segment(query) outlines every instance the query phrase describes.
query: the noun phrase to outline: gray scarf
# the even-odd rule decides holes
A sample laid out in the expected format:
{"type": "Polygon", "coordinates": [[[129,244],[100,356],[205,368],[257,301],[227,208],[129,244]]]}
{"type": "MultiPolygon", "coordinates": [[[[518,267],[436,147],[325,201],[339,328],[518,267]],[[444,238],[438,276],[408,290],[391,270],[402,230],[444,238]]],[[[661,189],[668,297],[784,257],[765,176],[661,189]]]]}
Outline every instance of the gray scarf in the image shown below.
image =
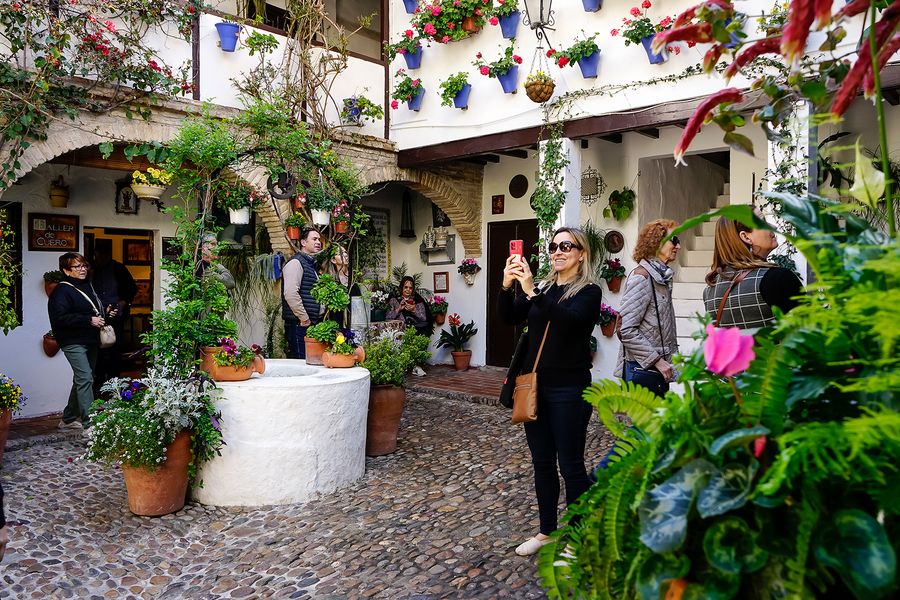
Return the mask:
{"type": "Polygon", "coordinates": [[[671,288],[674,275],[673,269],[657,258],[653,258],[646,261],[662,278],[663,282],[671,288]]]}

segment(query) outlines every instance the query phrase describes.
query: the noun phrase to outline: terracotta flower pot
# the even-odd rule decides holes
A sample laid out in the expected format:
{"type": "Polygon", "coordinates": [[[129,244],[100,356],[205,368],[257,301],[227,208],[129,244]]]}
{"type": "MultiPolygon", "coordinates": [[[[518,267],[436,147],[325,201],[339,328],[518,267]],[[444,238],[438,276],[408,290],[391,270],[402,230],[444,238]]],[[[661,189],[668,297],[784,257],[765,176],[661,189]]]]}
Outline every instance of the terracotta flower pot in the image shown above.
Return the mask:
{"type": "Polygon", "coordinates": [[[44,286],[45,292],[48,297],[51,296],[56,287],[58,286],[58,282],[50,281],[44,281],[44,286]]]}
{"type": "Polygon", "coordinates": [[[482,28],[477,24],[474,16],[469,16],[464,18],[461,25],[463,30],[469,33],[477,33],[482,28]]]}
{"type": "Polygon", "coordinates": [[[292,226],[287,226],[286,231],[287,237],[292,240],[299,240],[301,231],[300,227],[292,226]]]}
{"type": "Polygon", "coordinates": [[[337,354],[327,351],[325,351],[322,356],[322,360],[325,367],[330,368],[347,368],[354,367],[357,362],[357,356],[354,354],[344,355],[346,354],[337,354]]]}
{"type": "Polygon", "coordinates": [[[456,371],[466,371],[469,367],[471,356],[471,351],[469,350],[458,352],[451,352],[454,362],[456,371]]]}
{"type": "Polygon", "coordinates": [[[12,410],[7,409],[0,411],[0,466],[2,466],[2,462],[5,446],[7,439],[12,418],[12,410]]]}
{"type": "Polygon", "coordinates": [[[336,221],[334,228],[336,233],[344,234],[350,232],[350,226],[349,222],[343,221],[336,221]]]}
{"type": "Polygon", "coordinates": [[[216,346],[201,347],[201,362],[200,369],[208,373],[211,378],[216,381],[241,381],[249,379],[255,371],[263,375],[266,368],[264,356],[256,355],[249,367],[222,366],[217,364],[214,356],[220,348],[216,346]]]}
{"type": "Polygon", "coordinates": [[[122,468],[128,495],[129,510],[136,515],[145,516],[161,516],[175,512],[184,507],[188,481],[188,465],[192,458],[190,430],[182,430],[175,438],[172,443],[167,446],[165,462],[153,471],[143,468],[137,468],[123,465],[122,468]]]}
{"type": "Polygon", "coordinates": [[[265,359],[262,355],[257,355],[254,359],[252,366],[253,370],[261,375],[265,373],[266,365],[265,359]]]}
{"type": "Polygon", "coordinates": [[[622,276],[616,276],[607,282],[609,291],[613,293],[618,293],[620,290],[622,282],[625,278],[622,276]]]}
{"type": "Polygon", "coordinates": [[[214,359],[214,355],[220,348],[216,346],[207,346],[205,347],[201,347],[200,351],[201,359],[200,369],[204,371],[212,376],[213,371],[216,366],[214,359]]]}
{"type": "Polygon", "coordinates": [[[321,342],[309,337],[304,337],[305,345],[306,363],[309,365],[323,365],[323,354],[328,349],[329,344],[321,342]]]}
{"type": "Polygon", "coordinates": [[[49,357],[53,357],[59,352],[60,348],[58,341],[53,337],[48,335],[44,335],[42,341],[42,345],[44,353],[49,357]]]}
{"type": "Polygon", "coordinates": [[[252,363],[249,367],[232,366],[224,365],[215,365],[210,375],[216,381],[243,381],[249,379],[252,375],[254,371],[252,363]]]}
{"type": "Polygon", "coordinates": [[[434,316],[436,326],[437,325],[442,325],[445,323],[446,317],[446,313],[436,313],[434,316]]]}
{"type": "Polygon", "coordinates": [[[616,322],[614,320],[601,325],[601,330],[602,334],[606,337],[611,337],[614,335],[616,322]]]}
{"type": "Polygon", "coordinates": [[[382,456],[396,451],[399,427],[405,401],[406,393],[404,388],[391,385],[377,385],[371,387],[367,420],[366,455],[371,456],[382,456]]]}
{"type": "Polygon", "coordinates": [[[354,353],[357,358],[357,362],[361,363],[364,362],[366,355],[364,348],[361,346],[357,346],[354,352],[354,353]]]}

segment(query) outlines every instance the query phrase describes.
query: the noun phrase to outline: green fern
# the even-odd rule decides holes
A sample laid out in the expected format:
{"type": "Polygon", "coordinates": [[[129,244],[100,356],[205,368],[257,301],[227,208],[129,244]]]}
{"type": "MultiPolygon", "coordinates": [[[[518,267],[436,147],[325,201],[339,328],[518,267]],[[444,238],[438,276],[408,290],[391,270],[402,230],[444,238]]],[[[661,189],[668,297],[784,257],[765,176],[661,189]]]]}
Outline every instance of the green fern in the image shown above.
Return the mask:
{"type": "MultiPolygon", "coordinates": [[[[810,595],[806,592],[807,562],[811,539],[820,514],[809,497],[805,494],[801,501],[797,514],[799,518],[798,528],[795,540],[794,554],[785,561],[785,587],[788,593],[786,600],[805,600],[810,595]]],[[[808,487],[805,492],[812,493],[808,487]]]]}
{"type": "Polygon", "coordinates": [[[617,380],[602,380],[593,383],[584,391],[584,399],[596,407],[600,419],[611,432],[618,437],[624,437],[626,426],[617,420],[616,413],[624,413],[628,415],[635,426],[652,438],[658,434],[666,405],[665,400],[659,398],[652,392],[631,382],[622,383],[617,380]]]}
{"type": "Polygon", "coordinates": [[[742,393],[743,412],[751,421],[749,425],[761,424],[768,428],[774,435],[778,435],[783,431],[787,394],[793,375],[789,358],[790,354],[784,345],[777,345],[761,336],[757,341],[757,357],[741,383],[749,383],[754,389],[749,393],[742,393]]]}
{"type": "Polygon", "coordinates": [[[643,471],[647,470],[647,457],[650,453],[650,445],[645,445],[620,460],[621,463],[607,483],[608,491],[606,495],[603,518],[603,529],[605,537],[603,541],[612,560],[617,561],[621,559],[623,550],[626,519],[635,517],[632,508],[639,488],[638,484],[643,471]]]}

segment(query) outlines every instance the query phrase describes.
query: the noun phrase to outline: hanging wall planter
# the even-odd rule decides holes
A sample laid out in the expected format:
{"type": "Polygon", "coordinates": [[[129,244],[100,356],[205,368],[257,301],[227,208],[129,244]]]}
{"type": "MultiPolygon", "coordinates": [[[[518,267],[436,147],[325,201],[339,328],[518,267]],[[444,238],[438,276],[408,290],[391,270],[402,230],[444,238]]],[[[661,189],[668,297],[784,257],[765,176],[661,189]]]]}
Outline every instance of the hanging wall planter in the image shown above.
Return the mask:
{"type": "Polygon", "coordinates": [[[301,231],[300,227],[296,226],[287,226],[286,231],[287,237],[292,240],[299,240],[301,231]]]}
{"type": "Polygon", "coordinates": [[[417,7],[417,0],[403,0],[403,2],[405,9],[408,14],[414,14],[417,7]]]}
{"type": "Polygon", "coordinates": [[[577,62],[582,74],[585,79],[596,78],[598,74],[600,53],[599,49],[597,51],[587,56],[580,58],[577,62]]]}
{"type": "Polygon", "coordinates": [[[602,0],[582,0],[583,5],[585,12],[596,12],[602,8],[602,0]]]}
{"type": "Polygon", "coordinates": [[[468,107],[468,103],[469,97],[471,90],[471,84],[465,84],[459,92],[455,96],[453,102],[455,108],[466,110],[468,107]]]}
{"type": "Polygon", "coordinates": [[[651,47],[655,35],[651,35],[640,39],[647,55],[650,64],[661,64],[666,62],[668,58],[668,52],[664,49],[657,53],[652,52],[651,47]]]}
{"type": "Polygon", "coordinates": [[[420,67],[422,58],[423,50],[422,46],[417,46],[415,52],[408,52],[402,53],[407,66],[407,70],[414,70],[420,67]]]}
{"type": "Polygon", "coordinates": [[[504,93],[512,94],[516,93],[518,74],[518,65],[514,65],[505,73],[497,75],[497,78],[500,83],[504,93]]]}
{"type": "Polygon", "coordinates": [[[146,184],[132,183],[130,187],[138,198],[146,200],[159,200],[161,196],[166,190],[165,186],[152,185],[146,184]]]}
{"type": "Polygon", "coordinates": [[[69,188],[65,184],[62,176],[61,176],[51,184],[49,192],[49,199],[51,207],[62,208],[66,208],[69,197],[69,188]]]}
{"type": "Polygon", "coordinates": [[[424,97],[424,87],[420,87],[418,94],[414,96],[409,100],[407,102],[408,109],[412,111],[419,111],[421,107],[424,97]]]}
{"type": "Polygon", "coordinates": [[[520,19],[520,11],[514,11],[508,15],[500,16],[499,19],[499,23],[503,38],[508,39],[513,39],[516,37],[517,29],[520,19]]]}
{"type": "Polygon", "coordinates": [[[241,26],[235,23],[227,22],[223,21],[215,24],[216,29],[219,35],[221,49],[226,52],[234,52],[236,48],[241,26]]]}
{"type": "Polygon", "coordinates": [[[245,225],[250,223],[250,207],[245,207],[240,209],[229,209],[229,218],[231,223],[237,225],[245,225]]]}
{"type": "Polygon", "coordinates": [[[311,210],[311,216],[314,223],[318,225],[325,226],[329,224],[331,215],[329,210],[311,210]]]}

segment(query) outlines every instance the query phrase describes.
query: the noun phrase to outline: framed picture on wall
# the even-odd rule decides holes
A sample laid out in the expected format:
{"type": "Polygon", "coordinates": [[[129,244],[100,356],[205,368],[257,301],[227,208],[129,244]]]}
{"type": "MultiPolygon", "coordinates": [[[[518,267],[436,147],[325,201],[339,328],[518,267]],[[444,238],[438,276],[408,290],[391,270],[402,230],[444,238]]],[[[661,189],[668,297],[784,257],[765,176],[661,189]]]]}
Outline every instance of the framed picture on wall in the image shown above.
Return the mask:
{"type": "Polygon", "coordinates": [[[127,178],[116,183],[117,188],[115,202],[115,210],[116,214],[137,214],[139,207],[139,200],[130,185],[130,182],[127,178]]]}
{"type": "Polygon", "coordinates": [[[493,195],[491,204],[492,208],[492,214],[503,214],[505,206],[505,195],[501,194],[497,195],[493,195]]]}
{"type": "Polygon", "coordinates": [[[35,213],[28,213],[28,251],[47,251],[60,253],[70,251],[79,252],[79,215],[70,215],[35,213]]]}
{"type": "Polygon", "coordinates": [[[135,281],[137,292],[132,302],[132,306],[142,307],[143,306],[152,306],[152,282],[148,279],[140,279],[135,281]]]}
{"type": "Polygon", "coordinates": [[[123,239],[123,264],[128,265],[151,265],[152,261],[151,244],[150,240],[144,239],[123,239]]]}
{"type": "Polygon", "coordinates": [[[449,272],[435,272],[433,275],[433,285],[435,293],[449,293],[449,272]]]}
{"type": "Polygon", "coordinates": [[[433,223],[433,227],[447,227],[452,225],[451,220],[443,210],[433,203],[432,202],[433,223]]]}

